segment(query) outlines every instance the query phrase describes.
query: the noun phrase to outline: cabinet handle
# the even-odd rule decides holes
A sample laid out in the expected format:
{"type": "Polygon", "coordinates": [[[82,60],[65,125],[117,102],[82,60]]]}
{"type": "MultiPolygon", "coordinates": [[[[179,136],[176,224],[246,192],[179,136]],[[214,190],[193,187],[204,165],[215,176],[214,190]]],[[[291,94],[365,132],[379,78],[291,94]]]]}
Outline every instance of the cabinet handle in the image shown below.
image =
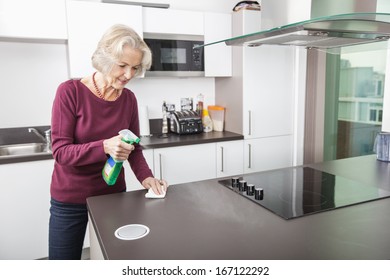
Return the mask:
{"type": "Polygon", "coordinates": [[[222,146],[221,149],[221,172],[224,172],[224,150],[222,146]]]}
{"type": "Polygon", "coordinates": [[[163,177],[162,170],[162,156],[160,152],[159,155],[159,165],[160,175],[160,179],[161,181],[163,177]]]}
{"type": "Polygon", "coordinates": [[[251,148],[251,144],[248,144],[249,151],[248,164],[248,168],[251,168],[251,153],[252,155],[251,148]]]}
{"type": "Polygon", "coordinates": [[[248,111],[249,115],[248,123],[249,127],[248,131],[248,135],[251,135],[252,134],[251,129],[252,126],[251,121],[252,117],[251,116],[251,110],[248,111]]]}

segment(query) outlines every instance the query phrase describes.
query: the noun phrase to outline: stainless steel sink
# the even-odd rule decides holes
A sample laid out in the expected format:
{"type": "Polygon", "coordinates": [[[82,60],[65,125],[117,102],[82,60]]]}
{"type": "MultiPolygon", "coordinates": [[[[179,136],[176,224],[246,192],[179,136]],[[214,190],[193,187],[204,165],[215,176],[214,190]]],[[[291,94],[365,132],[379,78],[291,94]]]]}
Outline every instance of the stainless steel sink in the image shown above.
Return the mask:
{"type": "Polygon", "coordinates": [[[47,145],[44,143],[28,143],[24,144],[2,145],[0,145],[0,157],[15,157],[28,156],[46,154],[50,153],[52,152],[47,149],[47,145]]]}

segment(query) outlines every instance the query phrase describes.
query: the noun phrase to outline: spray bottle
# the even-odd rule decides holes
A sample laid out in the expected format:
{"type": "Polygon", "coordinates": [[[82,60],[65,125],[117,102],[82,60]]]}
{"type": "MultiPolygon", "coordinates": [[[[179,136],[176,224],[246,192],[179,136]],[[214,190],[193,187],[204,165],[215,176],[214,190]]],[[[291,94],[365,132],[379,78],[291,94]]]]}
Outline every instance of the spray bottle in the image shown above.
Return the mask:
{"type": "MultiPolygon", "coordinates": [[[[102,171],[102,176],[106,183],[110,186],[115,184],[116,180],[122,169],[123,161],[120,161],[116,160],[110,156],[108,160],[106,162],[102,171]]],[[[122,137],[122,141],[123,141],[129,144],[137,144],[140,142],[140,138],[139,138],[133,133],[129,130],[128,129],[124,129],[119,132],[119,135],[123,136],[122,137]]]]}

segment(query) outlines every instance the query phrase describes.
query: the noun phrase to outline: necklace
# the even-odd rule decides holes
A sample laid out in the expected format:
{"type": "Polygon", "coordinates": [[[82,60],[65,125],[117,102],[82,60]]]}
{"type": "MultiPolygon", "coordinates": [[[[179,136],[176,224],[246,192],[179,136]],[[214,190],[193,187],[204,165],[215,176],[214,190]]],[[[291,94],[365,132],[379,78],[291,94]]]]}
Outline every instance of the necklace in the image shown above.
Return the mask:
{"type": "MultiPolygon", "coordinates": [[[[95,89],[97,93],[99,98],[103,100],[106,100],[104,96],[101,92],[97,86],[95,79],[95,76],[97,72],[95,72],[92,77],[93,84],[95,89]]],[[[118,98],[120,94],[119,95],[119,90],[116,90],[116,95],[113,101],[116,101],[118,98]]]]}

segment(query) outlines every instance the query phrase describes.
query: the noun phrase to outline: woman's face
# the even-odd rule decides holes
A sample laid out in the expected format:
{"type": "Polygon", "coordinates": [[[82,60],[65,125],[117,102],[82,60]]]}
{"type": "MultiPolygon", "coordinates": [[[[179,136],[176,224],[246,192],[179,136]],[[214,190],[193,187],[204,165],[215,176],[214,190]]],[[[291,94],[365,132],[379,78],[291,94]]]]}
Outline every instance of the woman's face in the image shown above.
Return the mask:
{"type": "Polygon", "coordinates": [[[115,63],[111,71],[107,76],[108,81],[110,85],[114,88],[119,90],[123,89],[128,82],[133,78],[136,72],[141,66],[142,57],[142,53],[140,50],[136,50],[126,45],[123,50],[123,54],[121,58],[115,63]]]}

